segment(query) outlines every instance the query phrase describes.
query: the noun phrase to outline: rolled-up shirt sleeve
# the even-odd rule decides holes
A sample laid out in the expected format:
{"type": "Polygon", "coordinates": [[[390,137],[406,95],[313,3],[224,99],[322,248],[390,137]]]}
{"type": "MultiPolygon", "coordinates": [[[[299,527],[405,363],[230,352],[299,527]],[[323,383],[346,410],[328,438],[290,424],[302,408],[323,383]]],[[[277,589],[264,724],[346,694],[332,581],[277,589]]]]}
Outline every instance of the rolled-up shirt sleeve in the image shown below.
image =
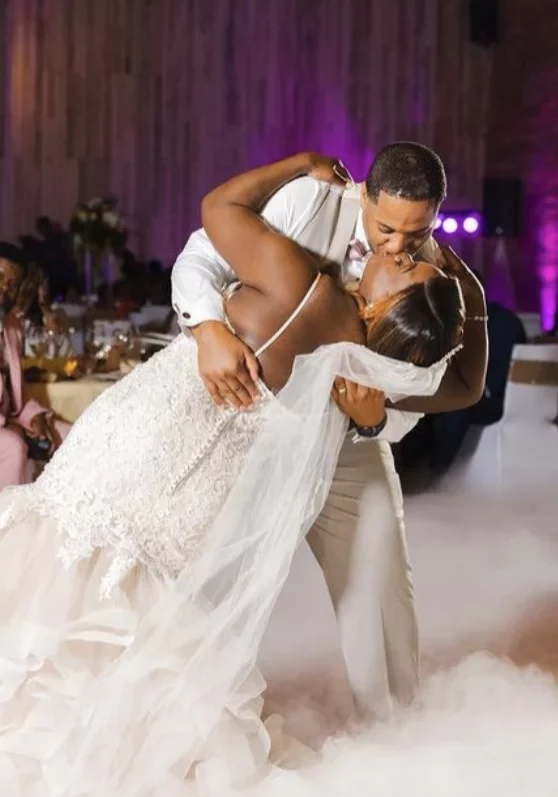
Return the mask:
{"type": "MultiPolygon", "coordinates": [[[[184,249],[178,257],[172,270],[172,304],[182,330],[186,330],[208,320],[224,321],[223,291],[235,278],[234,272],[213,246],[204,229],[199,229],[191,235],[184,249]]],[[[294,238],[310,217],[321,190],[320,184],[311,178],[303,177],[286,185],[270,198],[262,212],[262,217],[276,230],[294,238]]]]}
{"type": "Polygon", "coordinates": [[[223,301],[223,291],[226,285],[234,280],[234,272],[218,254],[203,229],[199,229],[191,235],[184,249],[177,259],[172,272],[172,304],[181,328],[186,329],[210,320],[224,321],[223,301]]]}

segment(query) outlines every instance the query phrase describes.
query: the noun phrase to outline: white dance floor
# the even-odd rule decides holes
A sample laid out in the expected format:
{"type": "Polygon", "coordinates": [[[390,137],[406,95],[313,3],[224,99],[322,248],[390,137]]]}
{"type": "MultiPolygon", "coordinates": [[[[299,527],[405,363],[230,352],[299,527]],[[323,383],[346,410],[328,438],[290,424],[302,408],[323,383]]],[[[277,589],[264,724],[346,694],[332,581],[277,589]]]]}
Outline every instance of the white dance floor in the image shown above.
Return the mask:
{"type": "MultiPolygon", "coordinates": [[[[400,731],[414,750],[423,725],[432,754],[442,746],[438,733],[455,739],[455,750],[466,750],[450,772],[464,772],[464,783],[477,784],[473,776],[468,781],[466,757],[487,768],[486,789],[447,791],[453,775],[442,778],[439,790],[418,790],[418,794],[557,795],[558,765],[554,752],[558,731],[558,692],[552,680],[473,653],[484,650],[518,665],[535,665],[558,676],[558,427],[553,422],[558,412],[558,388],[510,383],[503,421],[472,436],[456,469],[435,490],[406,498],[406,518],[409,549],[414,569],[425,681],[425,705],[438,711],[440,725],[432,725],[432,711],[422,719],[403,721],[400,731]],[[512,755],[510,772],[499,785],[496,764],[512,755]],[[537,775],[522,785],[519,780],[538,765],[537,775]],[[485,745],[478,747],[478,734],[489,730],[485,745]],[[508,732],[514,737],[506,751],[508,732]]],[[[306,545],[299,550],[288,582],[275,611],[261,651],[261,666],[269,684],[269,711],[278,707],[298,725],[307,725],[308,734],[331,730],[349,702],[334,620],[321,574],[306,545]],[[287,693],[292,697],[288,706],[281,702],[287,693]]],[[[538,356],[558,360],[558,346],[537,352],[538,347],[519,348],[515,359],[538,356]]],[[[401,783],[390,769],[392,779],[382,792],[363,789],[362,794],[399,795],[401,783]]],[[[398,739],[388,754],[410,762],[398,739]]],[[[425,771],[422,758],[416,772],[425,771]]],[[[378,751],[376,738],[369,749],[378,751]]],[[[446,751],[438,756],[443,767],[446,751]]]]}

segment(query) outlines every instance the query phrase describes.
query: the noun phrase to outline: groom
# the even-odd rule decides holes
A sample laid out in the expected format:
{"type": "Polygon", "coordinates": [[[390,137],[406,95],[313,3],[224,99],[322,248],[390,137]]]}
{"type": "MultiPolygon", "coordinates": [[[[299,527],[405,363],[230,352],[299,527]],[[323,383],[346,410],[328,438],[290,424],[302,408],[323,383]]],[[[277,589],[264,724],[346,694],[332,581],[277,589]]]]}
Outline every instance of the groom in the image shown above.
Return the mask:
{"type": "MultiPolygon", "coordinates": [[[[347,383],[336,384],[335,400],[358,429],[344,443],[328,501],[307,539],[323,571],[336,612],[347,670],[357,705],[364,712],[381,710],[393,696],[404,703],[412,699],[418,683],[418,644],[412,580],[405,544],[402,497],[389,443],[401,439],[423,413],[453,410],[474,404],[482,396],[486,363],[486,312],[483,291],[470,272],[451,250],[441,251],[432,236],[439,208],[446,195],[446,177],[440,157],[420,144],[401,142],[382,149],[371,166],[366,183],[344,187],[304,177],[283,186],[262,209],[262,217],[273,227],[320,256],[337,263],[344,283],[360,279],[365,259],[372,257],[384,276],[387,291],[394,276],[393,269],[385,269],[383,255],[409,254],[436,264],[461,279],[466,307],[464,346],[449,369],[435,397],[406,400],[386,410],[383,394],[347,383]]],[[[254,381],[258,366],[252,351],[224,324],[223,289],[236,277],[213,247],[203,229],[193,233],[173,269],[173,306],[185,331],[191,330],[197,342],[200,373],[215,402],[248,407],[256,393],[254,381]]]]}

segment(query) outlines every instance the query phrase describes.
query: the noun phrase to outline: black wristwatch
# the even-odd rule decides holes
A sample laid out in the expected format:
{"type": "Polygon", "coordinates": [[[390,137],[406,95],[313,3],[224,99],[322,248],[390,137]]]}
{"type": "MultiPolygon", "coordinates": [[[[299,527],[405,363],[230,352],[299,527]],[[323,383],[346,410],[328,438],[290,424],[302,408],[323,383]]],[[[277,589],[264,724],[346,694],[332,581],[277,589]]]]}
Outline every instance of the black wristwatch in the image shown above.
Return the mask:
{"type": "Polygon", "coordinates": [[[380,423],[374,426],[365,426],[361,427],[354,424],[354,428],[357,433],[360,437],[371,439],[378,437],[386,427],[388,419],[387,412],[384,417],[380,423]]]}

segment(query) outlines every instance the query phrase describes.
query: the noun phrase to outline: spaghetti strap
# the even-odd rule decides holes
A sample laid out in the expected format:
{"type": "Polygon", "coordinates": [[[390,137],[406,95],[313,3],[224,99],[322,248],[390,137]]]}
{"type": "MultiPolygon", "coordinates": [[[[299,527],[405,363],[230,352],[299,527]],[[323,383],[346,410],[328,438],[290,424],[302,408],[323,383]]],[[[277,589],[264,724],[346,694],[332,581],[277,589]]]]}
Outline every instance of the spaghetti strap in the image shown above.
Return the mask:
{"type": "MultiPolygon", "coordinates": [[[[200,465],[230,424],[238,415],[238,411],[228,408],[223,411],[220,419],[210,434],[204,441],[202,446],[195,453],[184,469],[170,486],[170,495],[176,493],[185,483],[195,469],[200,465]]],[[[313,294],[323,274],[319,273],[297,307],[285,322],[268,341],[254,353],[257,358],[279,339],[301,312],[313,294]]],[[[227,317],[226,322],[230,330],[236,334],[227,317]]]]}
{"type": "Polygon", "coordinates": [[[312,296],[323,274],[319,273],[318,274],[307,292],[297,307],[281,327],[276,331],[272,337],[255,352],[255,356],[258,358],[272,345],[280,338],[302,311],[312,296]]]}

